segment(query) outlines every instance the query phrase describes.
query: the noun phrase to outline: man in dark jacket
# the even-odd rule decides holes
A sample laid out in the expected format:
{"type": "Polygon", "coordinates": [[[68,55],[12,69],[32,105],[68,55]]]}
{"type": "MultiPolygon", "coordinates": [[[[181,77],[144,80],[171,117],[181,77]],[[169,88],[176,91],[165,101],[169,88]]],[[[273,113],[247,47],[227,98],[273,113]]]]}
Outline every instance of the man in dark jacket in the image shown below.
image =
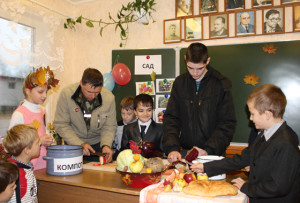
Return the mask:
{"type": "Polygon", "coordinates": [[[186,155],[187,151],[196,146],[202,149],[199,155],[224,155],[226,149],[232,139],[235,130],[236,122],[234,107],[231,92],[231,82],[217,71],[208,65],[210,60],[206,46],[200,43],[193,43],[188,47],[185,59],[186,59],[188,72],[177,77],[174,82],[163,121],[163,148],[170,162],[181,160],[181,157],[186,155]],[[181,154],[179,153],[182,147],[181,154]]]}

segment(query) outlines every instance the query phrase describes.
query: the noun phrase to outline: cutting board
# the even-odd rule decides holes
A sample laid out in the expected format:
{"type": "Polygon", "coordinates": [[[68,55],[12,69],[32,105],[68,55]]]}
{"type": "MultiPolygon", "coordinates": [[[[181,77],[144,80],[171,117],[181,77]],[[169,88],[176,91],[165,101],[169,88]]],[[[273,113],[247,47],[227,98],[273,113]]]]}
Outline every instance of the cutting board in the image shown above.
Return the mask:
{"type": "Polygon", "coordinates": [[[117,171],[115,170],[117,166],[117,163],[115,162],[102,165],[98,166],[93,165],[96,164],[101,164],[98,162],[90,162],[88,163],[87,163],[83,165],[83,169],[88,169],[93,170],[106,171],[113,172],[117,171]]]}

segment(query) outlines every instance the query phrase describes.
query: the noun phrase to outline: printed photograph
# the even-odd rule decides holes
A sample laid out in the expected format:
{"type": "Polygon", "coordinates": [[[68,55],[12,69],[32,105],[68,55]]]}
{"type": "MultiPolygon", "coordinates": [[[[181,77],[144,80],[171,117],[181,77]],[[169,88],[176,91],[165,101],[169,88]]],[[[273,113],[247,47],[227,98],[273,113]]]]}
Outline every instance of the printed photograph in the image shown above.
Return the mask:
{"type": "Polygon", "coordinates": [[[158,123],[163,123],[163,116],[165,112],[165,109],[155,109],[155,121],[158,123]]]}
{"type": "Polygon", "coordinates": [[[210,18],[210,38],[219,38],[228,37],[228,15],[226,14],[220,14],[216,15],[211,15],[210,18]]]}
{"type": "Polygon", "coordinates": [[[175,79],[176,78],[169,78],[167,79],[156,79],[156,92],[159,93],[166,93],[171,92],[172,86],[175,79]]]}
{"type": "Polygon", "coordinates": [[[226,0],[226,10],[233,10],[240,9],[244,9],[245,5],[245,0],[226,0]]]}
{"type": "Polygon", "coordinates": [[[258,7],[269,6],[273,5],[273,0],[253,0],[252,3],[253,3],[253,7],[258,7]]]}
{"type": "Polygon", "coordinates": [[[167,104],[170,97],[170,95],[166,94],[164,95],[156,95],[156,108],[167,108],[167,104]]]}
{"type": "Polygon", "coordinates": [[[256,30],[255,27],[255,11],[247,11],[243,12],[237,12],[236,15],[236,32],[237,36],[242,35],[254,35],[256,30]]]}
{"type": "Polygon", "coordinates": [[[198,40],[202,39],[202,17],[195,17],[191,18],[186,18],[185,21],[185,41],[189,41],[198,40]]]}
{"type": "Polygon", "coordinates": [[[282,8],[272,8],[270,9],[264,9],[263,12],[263,34],[269,34],[280,33],[284,32],[284,9],[282,8]]]}
{"type": "Polygon", "coordinates": [[[300,5],[295,6],[297,5],[294,6],[294,10],[293,14],[294,12],[294,18],[293,16],[294,22],[294,31],[300,31],[300,5]]]}
{"type": "Polygon", "coordinates": [[[181,40],[181,20],[179,19],[175,19],[170,20],[164,20],[164,43],[173,43],[180,42],[181,40]]]}
{"type": "Polygon", "coordinates": [[[296,3],[300,2],[300,0],[281,0],[282,5],[283,4],[296,3]]]}
{"type": "Polygon", "coordinates": [[[180,17],[191,16],[193,15],[193,0],[175,0],[176,4],[176,17],[180,17]]]}
{"type": "Polygon", "coordinates": [[[218,12],[218,0],[200,0],[200,13],[203,14],[209,13],[218,12]]]}
{"type": "Polygon", "coordinates": [[[143,94],[155,95],[155,89],[154,82],[152,81],[149,81],[145,82],[136,82],[136,95],[143,94]]]}

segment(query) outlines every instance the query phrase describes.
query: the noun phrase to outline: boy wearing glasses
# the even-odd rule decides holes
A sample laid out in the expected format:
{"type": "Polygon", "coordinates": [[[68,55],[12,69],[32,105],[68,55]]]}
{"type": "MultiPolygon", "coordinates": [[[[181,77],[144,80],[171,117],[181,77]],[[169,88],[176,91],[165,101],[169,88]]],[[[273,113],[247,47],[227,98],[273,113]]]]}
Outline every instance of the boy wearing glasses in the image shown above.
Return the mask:
{"type": "Polygon", "coordinates": [[[233,136],[236,124],[236,120],[231,90],[231,82],[217,71],[209,65],[210,59],[206,46],[200,43],[192,43],[188,48],[185,57],[188,71],[175,79],[172,89],[171,94],[164,117],[163,124],[163,148],[168,157],[168,161],[173,162],[179,160],[186,155],[187,151],[196,146],[201,149],[199,155],[223,155],[233,136]]]}
{"type": "Polygon", "coordinates": [[[283,31],[282,27],[278,24],[281,20],[280,16],[280,12],[279,11],[274,9],[269,9],[271,10],[267,11],[265,16],[266,22],[264,24],[264,33],[270,33],[279,32],[283,32],[283,31]]]}

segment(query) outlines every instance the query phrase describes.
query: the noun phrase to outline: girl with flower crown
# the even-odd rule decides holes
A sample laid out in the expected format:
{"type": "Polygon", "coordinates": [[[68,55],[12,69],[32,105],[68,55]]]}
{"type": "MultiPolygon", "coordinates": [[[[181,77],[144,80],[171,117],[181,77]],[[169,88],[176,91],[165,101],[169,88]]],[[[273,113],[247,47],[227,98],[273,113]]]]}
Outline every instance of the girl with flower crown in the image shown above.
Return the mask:
{"type": "Polygon", "coordinates": [[[28,75],[24,80],[23,87],[23,93],[25,97],[18,108],[14,112],[10,121],[9,129],[18,124],[29,124],[33,125],[37,129],[40,139],[41,144],[39,157],[37,157],[31,160],[34,170],[42,169],[46,167],[46,162],[43,158],[43,156],[46,156],[46,147],[52,144],[53,140],[51,135],[46,134],[45,117],[45,109],[41,106],[45,101],[47,97],[47,92],[50,87],[50,85],[54,87],[59,82],[54,77],[53,73],[48,66],[47,68],[40,68],[33,72],[28,75]]]}

